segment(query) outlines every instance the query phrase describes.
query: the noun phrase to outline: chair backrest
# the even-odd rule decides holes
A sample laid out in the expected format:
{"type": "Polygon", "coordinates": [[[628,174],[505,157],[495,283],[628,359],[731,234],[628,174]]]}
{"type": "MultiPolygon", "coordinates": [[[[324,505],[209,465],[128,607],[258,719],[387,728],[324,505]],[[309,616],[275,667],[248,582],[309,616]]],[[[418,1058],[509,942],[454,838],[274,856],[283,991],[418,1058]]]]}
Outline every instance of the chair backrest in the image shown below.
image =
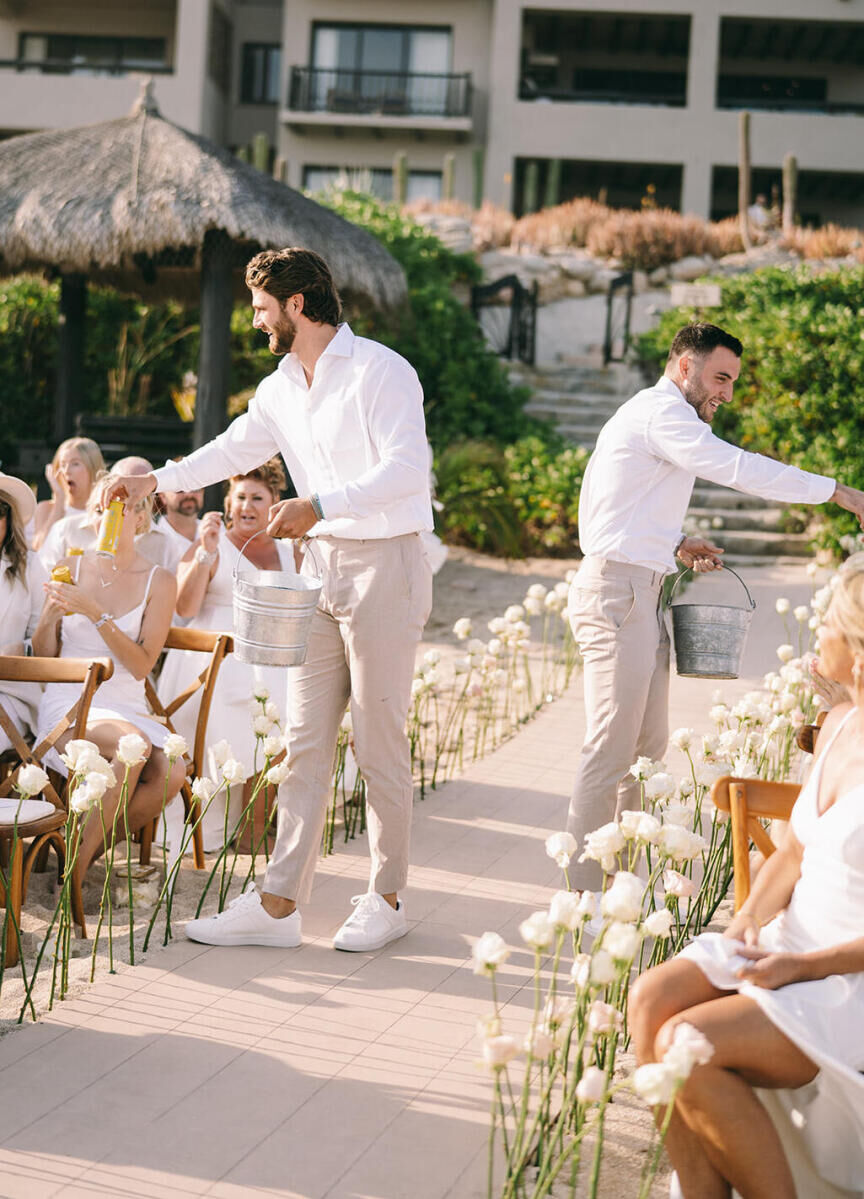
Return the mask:
{"type": "Polygon", "coordinates": [[[199,776],[203,770],[206,741],[207,724],[220,666],[226,655],[233,651],[233,638],[230,634],[188,627],[173,627],[169,629],[165,644],[166,649],[188,650],[211,654],[208,663],[194,681],[168,703],[161,702],[151,678],[146,679],[145,688],[148,701],[154,714],[164,720],[170,730],[175,731],[170,717],[201,689],[202,692],[191,755],[186,755],[194,775],[199,776]]]}
{"type": "MultiPolygon", "coordinates": [[[[43,766],[44,757],[60,738],[71,729],[75,738],[85,737],[90,707],[97,688],[113,674],[113,661],[109,658],[99,658],[92,660],[65,658],[9,656],[0,655],[0,681],[47,683],[54,682],[83,684],[78,699],[56,725],[38,743],[31,746],[21,735],[0,700],[0,726],[6,734],[17,757],[17,764],[0,783],[0,798],[8,797],[22,767],[28,764],[43,766]]],[[[49,782],[43,795],[56,807],[64,808],[65,804],[53,783],[49,782]]]]}
{"type": "Polygon", "coordinates": [[[796,733],[796,744],[804,753],[814,754],[817,738],[828,713],[828,709],[823,709],[817,714],[815,722],[811,724],[805,724],[799,727],[796,733]]]}
{"type": "Polygon", "coordinates": [[[730,813],[732,829],[733,863],[735,886],[735,911],[739,909],[750,892],[750,842],[767,858],[777,849],[761,821],[775,819],[788,820],[800,790],[798,784],[723,776],[715,781],[712,787],[711,798],[717,809],[730,813]]]}

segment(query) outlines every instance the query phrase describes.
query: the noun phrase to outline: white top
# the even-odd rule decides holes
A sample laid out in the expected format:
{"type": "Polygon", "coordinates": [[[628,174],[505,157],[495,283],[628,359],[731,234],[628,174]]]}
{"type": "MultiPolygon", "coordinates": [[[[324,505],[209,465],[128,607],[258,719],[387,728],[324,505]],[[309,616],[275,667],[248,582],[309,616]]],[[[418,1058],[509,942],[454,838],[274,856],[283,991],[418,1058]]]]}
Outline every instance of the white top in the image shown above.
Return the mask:
{"type": "Polygon", "coordinates": [[[47,573],[68,555],[69,546],[88,549],[96,542],[97,530],[91,523],[91,514],[85,509],[70,511],[51,526],[38,552],[39,560],[47,573]]]}
{"type": "Polygon", "coordinates": [[[580,493],[579,514],[579,539],[583,554],[640,565],[662,573],[675,569],[674,554],[696,477],[778,502],[820,504],[831,499],[837,482],[738,448],[716,436],[670,378],[663,376],[654,387],[644,389],[622,405],[602,429],[587,468],[580,493]]]}
{"type": "MultiPolygon", "coordinates": [[[[160,564],[175,574],[180,561],[194,543],[194,539],[190,540],[180,533],[172,526],[167,518],[163,516],[155,529],[165,537],[167,545],[166,560],[160,564]]],[[[201,520],[197,520],[196,525],[196,539],[200,528],[201,520]]]]}
{"type": "Polygon", "coordinates": [[[356,336],[343,324],[318,360],[310,388],[296,353],[286,354],[275,371],[260,383],[246,413],[237,418],[225,432],[178,463],[169,462],[156,472],[158,491],[195,490],[257,467],[278,452],[282,454],[300,497],[317,493],[326,519],[315,526],[312,533],[353,539],[384,538],[433,529],[422,389],[415,371],[405,359],[377,342],[356,336]]]}

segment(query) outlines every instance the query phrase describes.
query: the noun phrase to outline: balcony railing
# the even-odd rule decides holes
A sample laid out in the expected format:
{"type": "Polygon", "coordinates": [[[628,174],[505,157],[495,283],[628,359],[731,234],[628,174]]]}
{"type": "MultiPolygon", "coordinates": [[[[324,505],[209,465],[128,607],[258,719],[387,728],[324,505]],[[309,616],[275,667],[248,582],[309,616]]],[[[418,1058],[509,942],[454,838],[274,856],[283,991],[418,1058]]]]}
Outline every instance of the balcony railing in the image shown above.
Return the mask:
{"type": "Polygon", "coordinates": [[[470,115],[472,91],[471,74],[406,73],[335,69],[294,66],[291,72],[288,107],[295,111],[358,115],[372,114],[403,117],[465,117],[470,115]]]}
{"type": "Polygon", "coordinates": [[[151,74],[172,74],[174,69],[171,65],[149,62],[121,61],[88,61],[65,58],[46,58],[40,59],[26,58],[0,59],[0,70],[15,70],[22,73],[31,73],[94,76],[120,76],[136,72],[151,74]]]}

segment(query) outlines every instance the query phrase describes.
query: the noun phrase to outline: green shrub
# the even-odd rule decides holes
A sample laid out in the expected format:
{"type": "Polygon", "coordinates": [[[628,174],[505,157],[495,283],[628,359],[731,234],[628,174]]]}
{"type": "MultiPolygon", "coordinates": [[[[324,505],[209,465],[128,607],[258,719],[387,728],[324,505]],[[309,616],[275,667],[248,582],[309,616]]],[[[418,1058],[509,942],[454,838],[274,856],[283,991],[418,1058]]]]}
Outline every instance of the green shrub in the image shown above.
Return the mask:
{"type": "MultiPolygon", "coordinates": [[[[858,487],[864,479],[864,417],[860,399],[864,377],[864,268],[847,268],[816,273],[802,267],[772,269],[721,280],[723,305],[707,314],[709,319],[742,339],[745,349],[733,404],[721,407],[714,422],[717,433],[743,447],[858,487]]],[[[697,317],[693,310],[679,309],[664,313],[658,327],[640,338],[640,355],[653,370],[661,371],[675,330],[697,317]]],[[[818,540],[838,552],[846,538],[859,529],[853,516],[831,505],[821,509],[818,540]]]]}
{"type": "Polygon", "coordinates": [[[459,442],[447,448],[436,460],[437,495],[444,508],[438,521],[446,540],[499,555],[520,556],[525,554],[572,556],[578,549],[578,496],[589,454],[584,448],[566,445],[561,439],[528,435],[502,450],[487,442],[459,442]]]}

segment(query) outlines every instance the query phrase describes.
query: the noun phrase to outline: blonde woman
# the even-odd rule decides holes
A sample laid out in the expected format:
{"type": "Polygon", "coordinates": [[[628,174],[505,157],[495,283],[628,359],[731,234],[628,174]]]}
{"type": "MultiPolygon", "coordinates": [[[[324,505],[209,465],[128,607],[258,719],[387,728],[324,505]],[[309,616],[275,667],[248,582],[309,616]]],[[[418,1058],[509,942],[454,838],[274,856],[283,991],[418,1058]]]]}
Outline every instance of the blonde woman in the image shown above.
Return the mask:
{"type": "Polygon", "coordinates": [[[95,481],[105,470],[105,463],[100,449],[95,441],[84,437],[75,437],[62,442],[56,451],[52,462],[44,471],[52,491],[52,500],[40,502],[36,507],[32,540],[32,548],[37,551],[45,549],[49,559],[53,552],[56,561],[65,556],[59,552],[61,539],[85,523],[87,503],[95,481]],[[44,545],[50,536],[52,544],[44,545]]]}
{"type": "MultiPolygon", "coordinates": [[[[135,547],[136,534],[149,525],[151,501],[149,497],[126,511],[115,557],[111,559],[89,552],[65,559],[74,581],[71,585],[52,581],[45,584],[46,603],[32,642],[38,655],[81,658],[110,657],[115,665],[112,677],[99,688],[89,714],[86,737],[98,746],[101,754],[111,763],[118,784],[107,791],[101,801],[102,815],[91,813],[83,833],[79,858],[82,876],[103,847],[102,823],[109,829],[118,806],[125,767],[116,756],[121,737],[135,732],[146,741],[146,758],[129,772],[129,828],[135,832],[160,813],[165,795],[169,804],[178,794],[185,775],[185,763],[180,759],[170,766],[162,748],[169,732],[148,713],[143,683],[162,651],[174,608],[176,585],[172,575],[143,556],[135,547]]],[[[39,709],[39,736],[50,731],[76,700],[80,689],[76,684],[53,684],[46,686],[39,709]]],[[[56,743],[61,752],[72,734],[67,734],[56,743]]]]}
{"type": "MultiPolygon", "coordinates": [[[[24,653],[24,642],[32,635],[37,625],[44,601],[43,585],[47,577],[35,555],[28,550],[24,531],[36,508],[36,500],[30,487],[23,480],[0,473],[0,631],[0,652],[13,655],[24,653]]],[[[18,732],[24,734],[33,727],[40,696],[39,687],[33,684],[4,681],[0,684],[0,701],[18,732]]],[[[0,752],[10,748],[11,743],[5,732],[0,728],[0,752]]]]}
{"type": "MultiPolygon", "coordinates": [[[[842,569],[820,636],[820,672],[846,686],[852,699],[831,710],[820,734],[816,761],[795,805],[783,843],[761,868],[750,894],[724,934],[703,933],[675,959],[643,974],[631,995],[629,1022],[638,1058],[646,1063],[662,1057],[678,1022],[694,1024],[715,1046],[711,1061],[695,1068],[679,1095],[665,1145],[677,1173],[677,1193],[688,1199],[729,1199],[730,1194],[796,1199],[796,1182],[777,1129],[755,1088],[774,1093],[766,1100],[822,1180],[859,1194],[864,1178],[864,858],[864,555],[857,555],[842,569]]],[[[808,1180],[798,1196],[837,1192],[808,1180]]]]}

